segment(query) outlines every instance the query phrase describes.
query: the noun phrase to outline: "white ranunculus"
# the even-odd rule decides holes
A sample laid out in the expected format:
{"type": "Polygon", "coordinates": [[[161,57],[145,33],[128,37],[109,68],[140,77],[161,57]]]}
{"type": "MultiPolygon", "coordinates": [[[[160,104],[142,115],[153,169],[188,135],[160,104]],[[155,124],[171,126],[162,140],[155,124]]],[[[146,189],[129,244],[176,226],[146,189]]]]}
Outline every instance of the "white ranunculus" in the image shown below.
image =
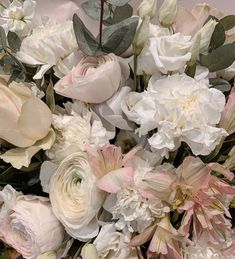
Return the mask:
{"type": "Polygon", "coordinates": [[[169,150],[174,150],[179,147],[181,142],[186,142],[190,147],[195,155],[208,155],[220,141],[222,137],[227,136],[227,132],[224,129],[215,127],[220,120],[225,103],[225,97],[220,91],[209,87],[209,83],[206,79],[197,80],[187,76],[185,74],[179,75],[178,74],[157,80],[151,80],[148,88],[146,92],[140,94],[136,93],[131,93],[127,96],[122,105],[123,110],[129,119],[134,121],[141,126],[137,131],[140,135],[144,135],[148,132],[154,129],[159,130],[148,140],[153,149],[160,150],[163,156],[167,156],[169,150]]]}
{"type": "Polygon", "coordinates": [[[47,156],[56,163],[61,161],[70,154],[79,151],[84,151],[85,144],[89,144],[90,146],[99,147],[109,143],[109,141],[113,136],[110,135],[103,126],[101,120],[92,120],[92,114],[85,106],[82,112],[79,112],[78,108],[82,105],[78,102],[72,103],[66,103],[65,106],[67,106],[67,113],[65,114],[54,114],[52,124],[55,129],[57,134],[56,141],[50,150],[47,151],[47,156]],[[68,106],[71,106],[69,110],[68,111],[68,106]]]}
{"type": "Polygon", "coordinates": [[[93,171],[90,166],[86,152],[78,152],[69,156],[61,162],[55,173],[52,177],[50,183],[50,198],[54,212],[57,217],[65,227],[66,231],[73,237],[82,241],[91,239],[97,235],[99,230],[97,219],[97,214],[102,206],[105,195],[103,191],[99,190],[96,186],[97,177],[95,176],[93,171]]]}
{"type": "MultiPolygon", "coordinates": [[[[22,42],[20,50],[17,54],[17,57],[20,61],[29,65],[41,65],[41,69],[34,77],[34,79],[39,79],[52,67],[62,66],[61,65],[62,60],[67,58],[73,52],[78,48],[74,33],[72,21],[67,21],[62,24],[57,24],[53,22],[49,21],[49,22],[41,26],[34,29],[31,35],[25,38],[22,42]]],[[[60,68],[55,68],[57,72],[60,68]]]]}
{"type": "Polygon", "coordinates": [[[23,1],[17,0],[13,0],[6,9],[2,9],[4,10],[0,13],[0,26],[1,26],[5,29],[6,33],[9,31],[17,33],[19,36],[23,37],[29,35],[29,34],[32,29],[32,24],[34,16],[34,11],[36,3],[34,0],[27,0],[23,1]]]}
{"type": "Polygon", "coordinates": [[[102,258],[111,259],[118,259],[125,258],[129,255],[130,251],[129,243],[131,238],[131,233],[126,230],[125,230],[121,232],[116,230],[115,225],[114,223],[110,224],[107,224],[103,225],[98,235],[94,241],[93,243],[98,251],[98,255],[102,257],[102,258]]]}
{"type": "Polygon", "coordinates": [[[184,69],[187,61],[189,61],[191,57],[190,49],[191,45],[190,36],[185,36],[179,33],[175,33],[177,34],[172,35],[156,37],[149,38],[149,43],[145,46],[140,55],[138,59],[138,74],[143,74],[143,72],[149,75],[152,75],[158,72],[165,74],[169,72],[182,72],[184,69]]]}

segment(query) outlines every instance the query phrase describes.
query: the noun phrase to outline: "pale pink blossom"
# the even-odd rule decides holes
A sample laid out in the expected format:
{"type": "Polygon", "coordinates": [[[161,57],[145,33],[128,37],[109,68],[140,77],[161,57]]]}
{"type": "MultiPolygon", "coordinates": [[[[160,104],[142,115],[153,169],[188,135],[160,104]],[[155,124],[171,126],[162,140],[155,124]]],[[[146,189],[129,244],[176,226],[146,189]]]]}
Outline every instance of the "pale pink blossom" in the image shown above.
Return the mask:
{"type": "Polygon", "coordinates": [[[55,85],[55,91],[60,95],[79,100],[89,103],[101,103],[105,101],[110,98],[127,79],[129,76],[129,67],[119,58],[113,54],[108,54],[108,55],[97,57],[86,57],[81,60],[72,70],[55,85]]]}

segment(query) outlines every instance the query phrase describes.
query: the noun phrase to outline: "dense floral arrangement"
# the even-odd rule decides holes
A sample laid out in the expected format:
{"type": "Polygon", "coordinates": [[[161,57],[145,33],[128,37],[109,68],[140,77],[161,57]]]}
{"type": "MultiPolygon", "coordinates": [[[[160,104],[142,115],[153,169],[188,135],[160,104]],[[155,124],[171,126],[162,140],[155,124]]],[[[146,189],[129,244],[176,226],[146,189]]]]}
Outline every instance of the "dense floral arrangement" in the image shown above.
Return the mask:
{"type": "Polygon", "coordinates": [[[81,5],[84,11],[99,24],[99,34],[94,36],[76,13],[69,21],[59,24],[47,17],[42,17],[41,21],[35,20],[35,7],[37,3],[33,0],[5,0],[0,3],[0,193],[0,258],[12,258],[41,259],[45,258],[120,259],[159,258],[178,259],[235,258],[235,235],[233,229],[233,217],[235,205],[235,181],[234,177],[235,163],[235,90],[234,86],[235,68],[235,37],[232,30],[235,25],[235,15],[228,15],[207,4],[198,4],[190,11],[179,5],[176,0],[165,0],[158,9],[157,0],[143,0],[135,13],[128,0],[88,0],[81,5]]]}

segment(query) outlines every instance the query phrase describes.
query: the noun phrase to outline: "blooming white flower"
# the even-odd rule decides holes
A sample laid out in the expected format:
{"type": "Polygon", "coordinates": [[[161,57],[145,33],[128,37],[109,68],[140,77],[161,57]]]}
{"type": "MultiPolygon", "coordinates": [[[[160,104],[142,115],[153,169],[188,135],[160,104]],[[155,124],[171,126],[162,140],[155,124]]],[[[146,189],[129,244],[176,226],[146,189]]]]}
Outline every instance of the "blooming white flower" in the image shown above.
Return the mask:
{"type": "MultiPolygon", "coordinates": [[[[51,21],[50,21],[44,25],[38,27],[33,30],[32,35],[25,38],[22,42],[20,50],[17,54],[17,58],[22,62],[31,65],[42,65],[40,70],[34,77],[34,79],[40,79],[51,67],[55,66],[61,66],[62,60],[68,57],[73,52],[78,48],[73,29],[73,25],[72,21],[67,21],[62,24],[57,24],[51,21]]],[[[60,69],[56,67],[56,71],[60,69]]]]}
{"type": "Polygon", "coordinates": [[[33,24],[34,13],[36,2],[33,0],[27,0],[23,1],[17,0],[13,0],[7,8],[2,10],[2,12],[0,12],[0,26],[1,26],[5,29],[6,33],[9,31],[17,33],[19,36],[23,37],[28,35],[32,29],[33,24]]]}
{"type": "Polygon", "coordinates": [[[67,232],[73,237],[82,241],[85,241],[96,236],[99,230],[97,219],[97,214],[102,206],[104,199],[105,193],[97,188],[96,185],[97,178],[89,163],[87,155],[85,152],[77,152],[69,156],[62,161],[50,181],[50,198],[53,210],[56,216],[64,226],[67,232]]]}
{"type": "Polygon", "coordinates": [[[134,121],[141,126],[137,131],[140,135],[144,135],[151,130],[158,129],[157,133],[153,134],[149,141],[153,149],[161,150],[163,156],[167,156],[169,150],[174,150],[179,147],[180,143],[183,141],[189,145],[195,155],[208,155],[220,141],[222,137],[227,136],[227,132],[224,129],[215,127],[220,120],[225,103],[225,96],[219,91],[209,87],[209,82],[204,79],[198,81],[184,74],[180,75],[176,75],[178,74],[161,79],[155,81],[153,76],[146,92],[140,94],[136,93],[131,93],[127,96],[122,105],[123,110],[129,119],[134,121]]]}
{"type": "Polygon", "coordinates": [[[77,102],[73,103],[75,104],[67,103],[67,106],[71,104],[71,111],[68,112],[68,114],[54,114],[52,123],[57,132],[57,136],[55,144],[52,147],[47,153],[48,157],[56,162],[62,161],[67,155],[76,151],[84,151],[85,144],[89,144],[90,146],[99,147],[109,143],[109,141],[112,137],[106,130],[103,126],[101,120],[92,120],[92,114],[88,109],[84,108],[82,114],[76,109],[77,102]]]}
{"type": "Polygon", "coordinates": [[[191,45],[191,36],[185,36],[179,33],[175,33],[177,34],[155,37],[151,37],[139,56],[138,61],[138,74],[142,74],[143,72],[147,74],[152,75],[158,72],[165,74],[169,72],[179,72],[184,70],[187,61],[189,61],[191,57],[190,49],[191,45]]]}
{"type": "Polygon", "coordinates": [[[98,251],[98,255],[102,257],[102,258],[111,259],[117,259],[126,258],[130,252],[131,250],[129,246],[129,244],[131,237],[131,233],[125,229],[121,232],[116,230],[114,222],[110,224],[107,224],[103,225],[98,235],[94,241],[93,243],[98,251]]]}

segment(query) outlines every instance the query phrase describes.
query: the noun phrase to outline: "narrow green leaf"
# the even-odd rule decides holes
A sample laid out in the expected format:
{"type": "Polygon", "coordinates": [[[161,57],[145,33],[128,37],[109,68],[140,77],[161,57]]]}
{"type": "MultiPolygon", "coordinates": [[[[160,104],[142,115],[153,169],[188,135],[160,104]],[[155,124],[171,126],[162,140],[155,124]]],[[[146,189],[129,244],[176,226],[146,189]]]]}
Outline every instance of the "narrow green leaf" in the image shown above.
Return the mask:
{"type": "Polygon", "coordinates": [[[7,47],[7,40],[5,32],[5,30],[3,29],[4,28],[0,26],[0,40],[1,44],[4,49],[7,47]]]}
{"type": "Polygon", "coordinates": [[[211,38],[210,46],[209,47],[209,51],[213,51],[212,50],[217,48],[223,45],[225,41],[226,37],[224,28],[221,22],[219,22],[216,26],[211,38]]]}
{"type": "Polygon", "coordinates": [[[230,15],[228,16],[227,16],[221,19],[220,21],[223,26],[225,31],[227,31],[233,28],[234,26],[235,28],[235,15],[230,15]]]}
{"type": "Polygon", "coordinates": [[[46,102],[48,106],[52,112],[53,113],[55,109],[55,103],[54,90],[52,81],[50,79],[50,82],[47,88],[46,93],[46,102]]]}
{"type": "Polygon", "coordinates": [[[9,31],[7,35],[7,37],[8,43],[10,48],[16,52],[20,50],[21,45],[21,41],[19,37],[16,33],[9,31]]]}
{"type": "MultiPolygon", "coordinates": [[[[101,7],[100,0],[88,0],[81,5],[85,13],[90,17],[95,20],[99,20],[100,18],[100,13],[101,7]]],[[[105,3],[104,8],[104,14],[103,19],[106,20],[110,17],[110,11],[107,5],[105,3]]]]}
{"type": "Polygon", "coordinates": [[[214,72],[225,69],[232,65],[232,64],[235,60],[235,43],[231,43],[231,44],[224,45],[214,50],[210,53],[207,55],[200,55],[200,64],[208,68],[210,72],[214,72]]]}
{"type": "Polygon", "coordinates": [[[126,19],[121,22],[117,24],[112,25],[108,27],[107,27],[103,30],[102,45],[103,50],[109,53],[114,53],[117,55],[119,55],[129,48],[132,42],[135,34],[138,23],[139,18],[137,17],[133,17],[126,19]]]}
{"type": "Polygon", "coordinates": [[[116,7],[114,12],[113,19],[112,23],[115,24],[120,22],[132,16],[133,12],[133,8],[128,4],[126,4],[126,5],[118,7],[116,7]]]}
{"type": "Polygon", "coordinates": [[[125,5],[130,1],[128,0],[107,0],[107,4],[108,3],[115,6],[121,6],[125,5]]]}
{"type": "Polygon", "coordinates": [[[101,49],[98,42],[94,36],[92,34],[85,26],[81,19],[76,15],[78,14],[74,14],[73,19],[73,25],[76,38],[79,47],[82,51],[82,52],[89,56],[92,56],[101,55],[104,53],[101,49]]]}

